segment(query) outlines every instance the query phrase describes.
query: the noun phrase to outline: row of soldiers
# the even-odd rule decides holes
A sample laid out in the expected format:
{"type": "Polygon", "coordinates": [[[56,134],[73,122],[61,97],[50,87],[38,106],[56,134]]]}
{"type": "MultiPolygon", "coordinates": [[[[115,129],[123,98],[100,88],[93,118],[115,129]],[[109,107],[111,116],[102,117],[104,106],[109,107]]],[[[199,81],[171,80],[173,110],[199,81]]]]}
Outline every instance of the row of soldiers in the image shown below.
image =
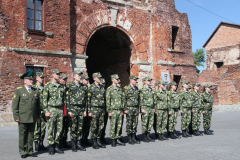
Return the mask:
{"type": "MultiPolygon", "coordinates": [[[[183,88],[178,94],[176,81],[167,85],[167,92],[164,91],[165,87],[165,81],[159,81],[155,85],[155,91],[150,87],[152,79],[148,77],[143,78],[144,86],[139,90],[137,86],[138,77],[134,76],[129,76],[130,84],[121,89],[121,82],[120,78],[117,74],[111,75],[112,85],[105,90],[105,81],[99,72],[92,74],[94,82],[89,86],[88,81],[89,77],[78,70],[73,72],[73,81],[66,85],[67,78],[66,74],[60,74],[60,69],[53,69],[50,82],[43,86],[43,80],[44,76],[42,72],[36,73],[36,84],[31,86],[33,74],[28,72],[21,77],[24,81],[24,86],[16,89],[13,101],[13,111],[19,109],[22,101],[27,100],[26,96],[30,99],[27,94],[20,95],[16,98],[17,92],[23,88],[32,88],[36,93],[35,97],[36,103],[34,103],[37,122],[35,125],[34,137],[35,145],[35,150],[44,150],[48,149],[42,144],[45,136],[46,123],[48,126],[48,134],[47,138],[49,146],[49,154],[60,153],[64,153],[63,148],[68,148],[67,137],[68,129],[70,126],[70,134],[72,151],[76,152],[77,150],[86,151],[82,144],[83,141],[86,145],[91,144],[88,142],[89,128],[91,131],[92,147],[95,149],[106,148],[105,133],[108,117],[110,118],[110,136],[112,148],[118,145],[126,145],[121,138],[124,114],[126,114],[126,131],[129,139],[128,144],[141,144],[136,135],[139,115],[141,113],[142,124],[143,142],[154,142],[155,140],[150,135],[151,128],[154,127],[156,135],[159,140],[169,140],[164,134],[166,128],[171,139],[181,138],[174,133],[179,109],[182,115],[181,130],[182,128],[182,136],[186,138],[191,136],[188,132],[190,126],[195,136],[201,135],[199,131],[201,120],[201,114],[204,114],[204,126],[205,134],[211,135],[210,128],[212,108],[212,96],[210,92],[210,85],[205,85],[205,91],[202,95],[198,92],[200,84],[196,83],[192,84],[192,92],[189,91],[189,81],[182,81],[183,88]],[[66,113],[63,111],[66,106],[66,113]]],[[[33,150],[31,143],[22,142],[19,136],[19,150],[22,158],[26,157],[30,155],[34,157],[33,150]]],[[[20,119],[20,110],[14,113],[14,119],[18,122],[22,117],[20,119]]],[[[33,136],[32,127],[27,131],[32,133],[28,136],[33,136]]]]}

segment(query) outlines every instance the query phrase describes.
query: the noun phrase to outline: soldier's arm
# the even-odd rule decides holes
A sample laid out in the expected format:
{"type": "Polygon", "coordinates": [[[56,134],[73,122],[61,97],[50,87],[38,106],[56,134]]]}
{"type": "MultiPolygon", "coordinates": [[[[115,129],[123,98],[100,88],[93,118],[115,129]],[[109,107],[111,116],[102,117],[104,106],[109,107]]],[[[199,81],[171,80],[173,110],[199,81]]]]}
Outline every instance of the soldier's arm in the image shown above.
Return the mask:
{"type": "Polygon", "coordinates": [[[18,89],[16,89],[14,95],[12,103],[12,107],[13,115],[15,121],[20,119],[19,112],[19,108],[20,94],[18,89]]]}
{"type": "Polygon", "coordinates": [[[125,108],[125,94],[122,90],[121,100],[122,102],[122,109],[124,112],[125,108]]]}
{"type": "Polygon", "coordinates": [[[127,88],[126,87],[128,86],[124,87],[123,92],[124,93],[123,96],[124,112],[125,111],[127,110],[127,88]]]}
{"type": "Polygon", "coordinates": [[[140,90],[139,95],[140,100],[139,101],[139,106],[141,112],[143,105],[143,95],[142,90],[140,90]]]}
{"type": "Polygon", "coordinates": [[[157,102],[157,98],[158,100],[157,94],[159,93],[155,92],[153,95],[153,100],[154,98],[153,102],[154,108],[156,112],[157,102]]]}
{"type": "Polygon", "coordinates": [[[179,99],[180,111],[184,111],[181,109],[183,109],[182,105],[184,97],[184,94],[183,93],[179,93],[179,99]]]}
{"type": "Polygon", "coordinates": [[[89,85],[88,90],[88,96],[87,103],[88,109],[88,113],[91,113],[91,95],[92,97],[91,91],[91,87],[89,85]]]}
{"type": "Polygon", "coordinates": [[[40,100],[41,102],[40,94],[38,89],[36,89],[37,91],[38,96],[39,94],[38,98],[39,97],[37,101],[37,119],[40,119],[41,112],[41,108],[40,103],[41,105],[40,100]]]}
{"type": "Polygon", "coordinates": [[[48,86],[44,86],[43,91],[43,112],[45,113],[49,113],[48,106],[48,96],[49,98],[48,86]]]}
{"type": "Polygon", "coordinates": [[[107,88],[106,93],[106,110],[109,114],[111,112],[110,108],[111,102],[110,91],[111,93],[110,88],[107,88]]]}
{"type": "Polygon", "coordinates": [[[70,91],[69,82],[66,86],[66,101],[67,113],[70,112],[71,112],[70,99],[71,89],[70,91]]]}

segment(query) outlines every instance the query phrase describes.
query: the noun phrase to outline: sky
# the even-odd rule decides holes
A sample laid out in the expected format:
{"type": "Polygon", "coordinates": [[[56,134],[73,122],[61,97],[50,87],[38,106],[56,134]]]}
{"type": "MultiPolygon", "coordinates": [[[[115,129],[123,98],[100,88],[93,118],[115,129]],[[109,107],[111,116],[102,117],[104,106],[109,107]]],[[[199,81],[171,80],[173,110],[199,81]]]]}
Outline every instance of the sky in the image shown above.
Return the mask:
{"type": "MultiPolygon", "coordinates": [[[[175,0],[176,9],[180,12],[187,13],[192,33],[192,51],[196,51],[196,49],[201,49],[204,44],[219,24],[221,21],[231,23],[240,24],[240,10],[239,8],[240,4],[240,0],[175,0]],[[196,5],[192,4],[195,3],[196,5]]],[[[201,71],[205,69],[206,69],[206,64],[204,67],[198,67],[201,71]]]]}

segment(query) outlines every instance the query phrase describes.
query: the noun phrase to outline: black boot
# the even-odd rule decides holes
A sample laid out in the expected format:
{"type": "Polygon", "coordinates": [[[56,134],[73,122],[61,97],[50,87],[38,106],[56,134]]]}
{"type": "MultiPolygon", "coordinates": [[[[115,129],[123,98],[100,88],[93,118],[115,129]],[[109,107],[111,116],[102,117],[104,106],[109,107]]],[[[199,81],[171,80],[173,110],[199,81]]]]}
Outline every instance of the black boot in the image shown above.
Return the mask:
{"type": "Polygon", "coordinates": [[[99,149],[97,142],[97,139],[92,139],[93,142],[92,147],[94,149],[99,149]]]}
{"type": "Polygon", "coordinates": [[[192,137],[193,136],[189,134],[187,130],[186,129],[186,134],[188,137],[192,137]]]}
{"type": "Polygon", "coordinates": [[[116,147],[116,140],[114,139],[111,140],[112,142],[111,146],[114,147],[116,147]]]}
{"type": "Polygon", "coordinates": [[[155,138],[158,139],[158,135],[159,136],[155,131],[155,138]]]}
{"type": "Polygon", "coordinates": [[[158,140],[163,141],[164,139],[162,136],[162,134],[158,134],[158,140]]]}
{"type": "Polygon", "coordinates": [[[128,134],[128,142],[129,144],[134,145],[133,139],[132,138],[132,134],[130,134],[132,133],[128,134]]]}
{"type": "Polygon", "coordinates": [[[77,152],[76,145],[76,141],[72,139],[71,141],[72,143],[71,147],[73,152],[77,152]]]}
{"type": "Polygon", "coordinates": [[[202,132],[201,134],[198,130],[196,131],[199,136],[203,136],[202,132]]]}
{"type": "Polygon", "coordinates": [[[165,140],[169,140],[167,137],[166,138],[164,134],[161,134],[164,141],[165,140]]]}
{"type": "Polygon", "coordinates": [[[109,141],[108,143],[104,137],[103,137],[100,139],[102,144],[108,145],[109,143],[109,141]]]}
{"type": "Polygon", "coordinates": [[[101,143],[100,139],[97,139],[97,144],[99,147],[100,148],[106,148],[106,146],[101,143]]]}
{"type": "Polygon", "coordinates": [[[47,146],[46,148],[43,144],[43,142],[44,141],[40,140],[39,145],[39,149],[43,150],[47,150],[47,146]]]}
{"type": "Polygon", "coordinates": [[[121,142],[119,137],[116,141],[117,146],[118,145],[125,146],[125,143],[121,142]]]}
{"type": "Polygon", "coordinates": [[[182,137],[187,138],[188,138],[187,133],[186,135],[186,130],[182,130],[182,137]]]}
{"type": "Polygon", "coordinates": [[[193,130],[193,135],[195,136],[199,136],[199,135],[196,130],[193,130]]]}
{"type": "Polygon", "coordinates": [[[133,143],[138,144],[140,144],[140,142],[136,137],[136,133],[132,133],[132,139],[133,143]]]}
{"type": "Polygon", "coordinates": [[[149,143],[149,140],[147,136],[147,133],[144,133],[143,136],[143,142],[149,143]]]}
{"type": "Polygon", "coordinates": [[[173,131],[173,135],[177,138],[175,139],[181,139],[181,137],[176,135],[173,131]]]}
{"type": "Polygon", "coordinates": [[[86,150],[83,146],[82,148],[81,142],[82,141],[78,140],[76,146],[77,149],[81,151],[86,151],[86,150]]]}
{"type": "Polygon", "coordinates": [[[208,129],[208,131],[207,129],[208,135],[213,135],[215,134],[208,129]]]}
{"type": "Polygon", "coordinates": [[[150,133],[147,133],[147,137],[150,143],[151,142],[155,142],[155,141],[150,135],[150,133]]]}
{"type": "Polygon", "coordinates": [[[35,151],[40,151],[41,149],[40,150],[38,141],[34,141],[35,145],[35,151]]]}
{"type": "Polygon", "coordinates": [[[55,150],[54,148],[55,152],[56,153],[63,154],[65,152],[63,150],[59,149],[59,144],[56,143],[55,146],[55,150]]]}
{"type": "Polygon", "coordinates": [[[176,139],[176,138],[173,133],[173,132],[168,133],[171,135],[169,137],[172,139],[176,139]]]}
{"type": "Polygon", "coordinates": [[[59,141],[59,149],[63,149],[63,139],[62,139],[60,140],[59,141]]]}
{"type": "Polygon", "coordinates": [[[68,143],[66,138],[65,138],[63,139],[62,140],[63,148],[71,148],[71,147],[68,143]]]}
{"type": "Polygon", "coordinates": [[[55,154],[54,149],[54,145],[49,145],[49,153],[50,155],[54,155],[55,154]]]}

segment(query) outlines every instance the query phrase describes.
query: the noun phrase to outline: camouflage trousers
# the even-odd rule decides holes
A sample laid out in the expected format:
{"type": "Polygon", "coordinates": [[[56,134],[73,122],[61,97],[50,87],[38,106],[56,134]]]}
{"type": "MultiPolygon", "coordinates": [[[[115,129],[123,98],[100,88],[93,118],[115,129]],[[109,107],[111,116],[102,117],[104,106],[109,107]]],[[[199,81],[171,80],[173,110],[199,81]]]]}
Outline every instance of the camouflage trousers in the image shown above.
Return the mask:
{"type": "Polygon", "coordinates": [[[139,108],[137,107],[128,107],[128,114],[126,116],[127,120],[126,129],[127,134],[135,133],[137,132],[137,128],[139,115],[139,108]]]}
{"type": "Polygon", "coordinates": [[[152,108],[146,107],[141,108],[144,109],[146,113],[144,114],[142,114],[142,133],[150,132],[153,125],[154,117],[154,109],[152,108]]]}
{"type": "Polygon", "coordinates": [[[97,107],[92,107],[91,111],[92,115],[91,126],[91,138],[93,139],[100,138],[104,127],[104,122],[105,108],[97,107]]]}
{"type": "Polygon", "coordinates": [[[210,129],[211,124],[212,110],[205,110],[205,113],[203,115],[203,126],[204,130],[206,130],[210,129]]]}
{"type": "Polygon", "coordinates": [[[83,126],[83,124],[84,110],[81,108],[74,108],[74,110],[72,112],[73,116],[72,114],[72,120],[71,131],[70,135],[72,140],[80,140],[82,138],[83,134],[82,130],[83,126]]]}
{"type": "Polygon", "coordinates": [[[192,113],[192,130],[199,130],[200,129],[201,121],[201,110],[198,108],[194,108],[191,110],[195,111],[192,113]]]}
{"type": "Polygon", "coordinates": [[[156,133],[160,134],[164,134],[164,132],[166,129],[168,118],[168,109],[161,109],[154,111],[158,114],[154,114],[156,115],[156,123],[155,121],[156,125],[156,133]]]}
{"type": "Polygon", "coordinates": [[[41,141],[39,140],[43,141],[45,137],[46,127],[47,122],[47,118],[46,118],[44,113],[41,113],[40,118],[41,119],[37,122],[36,122],[35,126],[34,135],[34,141],[41,141]]]}
{"type": "Polygon", "coordinates": [[[178,109],[168,109],[168,113],[171,112],[171,115],[168,115],[168,131],[170,132],[174,132],[175,128],[175,127],[177,123],[178,109]]]}
{"type": "Polygon", "coordinates": [[[106,134],[106,128],[108,120],[108,113],[106,112],[104,116],[104,126],[101,136],[101,138],[104,138],[106,134]]]}
{"type": "Polygon", "coordinates": [[[124,120],[124,115],[122,115],[122,121],[121,128],[119,133],[120,137],[122,134],[122,128],[124,120]]]}
{"type": "Polygon", "coordinates": [[[110,139],[117,139],[121,137],[120,134],[120,132],[122,124],[122,115],[123,111],[121,110],[112,110],[111,113],[112,113],[112,117],[110,117],[110,139]]]}
{"type": "Polygon", "coordinates": [[[81,136],[85,139],[87,139],[89,135],[91,123],[91,120],[92,118],[88,116],[87,116],[83,118],[83,136],[81,136]]]}
{"type": "Polygon", "coordinates": [[[71,127],[71,123],[72,121],[71,117],[67,116],[64,116],[63,119],[63,126],[62,133],[60,137],[60,139],[67,139],[68,131],[69,131],[69,127],[71,127]]]}
{"type": "Polygon", "coordinates": [[[49,107],[49,111],[51,115],[50,119],[49,117],[48,120],[48,138],[47,136],[48,144],[51,145],[55,144],[59,144],[60,136],[62,132],[63,124],[63,107],[50,107],[49,105],[48,109],[49,107]]]}
{"type": "Polygon", "coordinates": [[[190,122],[191,122],[191,113],[192,109],[190,108],[182,108],[182,113],[183,111],[182,115],[181,124],[181,130],[188,130],[190,122]]]}

